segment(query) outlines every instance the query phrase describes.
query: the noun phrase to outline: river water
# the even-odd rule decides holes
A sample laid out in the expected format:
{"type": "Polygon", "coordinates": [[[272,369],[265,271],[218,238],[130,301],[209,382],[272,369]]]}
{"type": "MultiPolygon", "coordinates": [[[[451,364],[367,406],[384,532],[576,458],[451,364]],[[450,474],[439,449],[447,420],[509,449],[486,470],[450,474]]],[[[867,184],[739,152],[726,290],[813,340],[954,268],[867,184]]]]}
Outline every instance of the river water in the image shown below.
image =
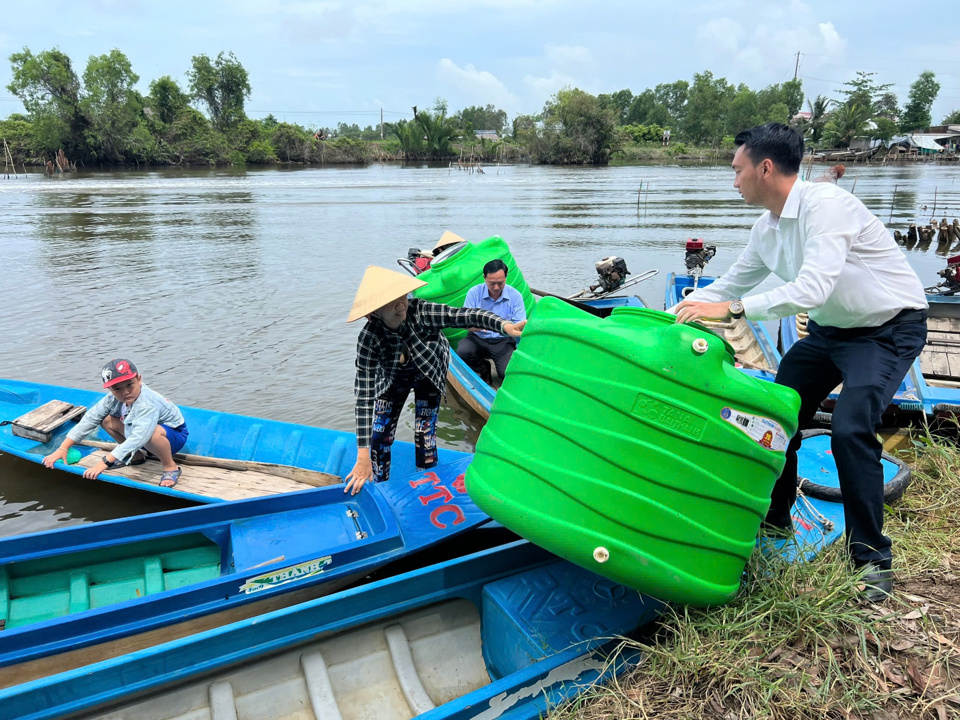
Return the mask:
{"type": "MultiPolygon", "coordinates": [[[[666,273],[683,270],[683,240],[695,235],[720,248],[708,271],[719,275],[737,256],[759,211],[745,206],[732,185],[733,175],[728,166],[631,166],[600,168],[489,166],[482,174],[443,167],[378,165],[361,168],[339,168],[115,172],[52,179],[36,174],[0,180],[0,249],[0,377],[99,390],[99,369],[110,357],[125,356],[136,362],[146,382],[176,403],[353,431],[353,354],[360,325],[344,323],[360,278],[369,263],[392,268],[411,246],[430,247],[447,228],[471,240],[503,235],[532,287],[568,294],[594,281],[593,262],[607,255],[621,255],[635,274],[655,267],[661,274],[637,287],[648,306],[662,308],[666,273]]],[[[52,472],[4,455],[0,459],[0,536],[177,507],[177,501],[52,472]]],[[[894,229],[929,220],[936,200],[936,217],[960,217],[958,167],[918,164],[910,167],[852,167],[840,182],[894,229]]],[[[472,450],[479,431],[478,418],[450,396],[439,418],[439,442],[454,449],[472,450]]],[[[905,251],[925,284],[935,284],[947,250],[934,245],[905,251]]],[[[399,438],[412,439],[412,413],[404,413],[399,438]]]]}

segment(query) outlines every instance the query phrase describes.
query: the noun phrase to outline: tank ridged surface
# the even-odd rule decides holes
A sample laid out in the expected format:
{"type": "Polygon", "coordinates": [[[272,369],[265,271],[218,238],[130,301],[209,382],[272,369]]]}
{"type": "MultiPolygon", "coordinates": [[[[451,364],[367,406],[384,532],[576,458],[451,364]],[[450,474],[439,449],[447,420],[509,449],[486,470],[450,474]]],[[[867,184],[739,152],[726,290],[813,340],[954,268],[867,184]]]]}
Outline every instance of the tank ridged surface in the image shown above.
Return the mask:
{"type": "Polygon", "coordinates": [[[736,593],[774,484],[784,465],[786,443],[796,431],[800,397],[792,390],[750,377],[734,367],[733,350],[724,340],[697,325],[676,324],[674,315],[649,309],[621,308],[603,320],[555,299],[545,298],[537,304],[481,435],[465,480],[470,497],[488,514],[518,534],[579,565],[655,597],[693,605],[708,605],[726,602],[736,593]]]}
{"type": "MultiPolygon", "coordinates": [[[[453,255],[432,264],[430,268],[416,277],[429,284],[416,290],[414,296],[430,302],[442,303],[457,307],[463,306],[467,293],[471,288],[484,282],[482,271],[484,265],[491,260],[499,258],[508,266],[506,283],[521,292],[528,317],[535,303],[533,295],[507,245],[502,237],[494,236],[477,243],[469,242],[453,255]]],[[[467,330],[448,329],[444,332],[455,351],[458,341],[467,335],[467,330]]]]}

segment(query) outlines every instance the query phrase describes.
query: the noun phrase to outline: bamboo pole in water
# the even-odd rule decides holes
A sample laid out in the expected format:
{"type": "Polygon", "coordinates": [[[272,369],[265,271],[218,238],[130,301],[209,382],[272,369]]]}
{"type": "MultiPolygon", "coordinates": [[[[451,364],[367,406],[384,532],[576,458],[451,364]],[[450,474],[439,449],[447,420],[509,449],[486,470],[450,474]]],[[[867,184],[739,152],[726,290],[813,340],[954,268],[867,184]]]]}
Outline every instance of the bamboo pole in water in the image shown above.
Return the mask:
{"type": "Polygon", "coordinates": [[[894,206],[897,193],[898,185],[895,184],[895,186],[891,203],[890,213],[888,223],[892,222],[892,217],[894,210],[894,206]]]}

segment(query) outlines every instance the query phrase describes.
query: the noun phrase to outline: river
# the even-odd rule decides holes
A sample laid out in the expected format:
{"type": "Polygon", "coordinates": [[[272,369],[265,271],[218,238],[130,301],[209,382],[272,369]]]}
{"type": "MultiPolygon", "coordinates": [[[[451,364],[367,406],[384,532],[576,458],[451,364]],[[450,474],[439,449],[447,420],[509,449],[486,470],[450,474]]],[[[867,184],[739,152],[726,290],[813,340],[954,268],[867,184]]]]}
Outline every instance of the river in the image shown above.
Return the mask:
{"type": "MultiPolygon", "coordinates": [[[[359,280],[368,263],[394,268],[410,246],[430,247],[447,228],[471,240],[503,235],[531,286],[565,294],[594,281],[593,262],[607,255],[621,255],[635,274],[655,267],[661,274],[636,288],[648,306],[662,308],[665,275],[683,269],[683,241],[698,236],[720,248],[708,271],[720,275],[737,256],[759,211],[745,206],[732,185],[733,175],[728,166],[628,166],[601,168],[488,166],[483,174],[433,166],[376,165],[359,168],[167,170],[78,174],[61,180],[35,174],[0,180],[0,213],[3,219],[0,282],[0,377],[97,389],[101,364],[118,355],[135,361],[148,384],[181,404],[353,431],[353,354],[359,325],[345,322],[359,280]]],[[[4,455],[0,459],[0,536],[177,507],[179,502],[47,470],[4,455]]],[[[855,193],[893,229],[929,220],[936,196],[937,217],[960,218],[960,191],[957,166],[922,165],[894,167],[851,167],[839,184],[855,193]]],[[[477,417],[449,396],[439,419],[439,442],[454,449],[472,450],[479,432],[477,417]]],[[[935,244],[906,251],[925,284],[934,284],[944,261],[935,244]]],[[[412,439],[412,412],[402,418],[399,438],[412,439]]]]}

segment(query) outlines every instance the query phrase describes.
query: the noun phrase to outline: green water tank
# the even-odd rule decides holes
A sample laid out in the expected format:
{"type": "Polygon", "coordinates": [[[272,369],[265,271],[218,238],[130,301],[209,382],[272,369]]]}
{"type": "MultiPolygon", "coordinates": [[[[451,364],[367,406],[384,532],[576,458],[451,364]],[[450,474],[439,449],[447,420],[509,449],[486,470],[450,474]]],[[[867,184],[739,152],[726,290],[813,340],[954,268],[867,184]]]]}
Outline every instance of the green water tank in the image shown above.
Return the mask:
{"type": "MultiPolygon", "coordinates": [[[[413,292],[414,296],[427,301],[462,307],[468,291],[473,287],[484,282],[482,270],[484,265],[491,260],[499,258],[508,266],[507,284],[518,290],[523,297],[528,316],[536,302],[505,241],[500,236],[493,236],[478,243],[468,242],[456,245],[440,254],[428,270],[417,277],[429,284],[413,292]]],[[[444,331],[455,351],[458,341],[467,335],[467,330],[449,329],[444,331]]]]}
{"type": "Polygon", "coordinates": [[[726,602],[736,594],[776,479],[784,466],[787,442],[798,428],[799,397],[793,390],[748,376],[734,367],[734,351],[724,340],[698,325],[677,324],[672,314],[640,308],[619,308],[608,318],[595,317],[558,300],[546,297],[537,304],[478,442],[465,482],[470,496],[490,516],[518,534],[572,562],[659,599],[703,606],[726,602]]]}

